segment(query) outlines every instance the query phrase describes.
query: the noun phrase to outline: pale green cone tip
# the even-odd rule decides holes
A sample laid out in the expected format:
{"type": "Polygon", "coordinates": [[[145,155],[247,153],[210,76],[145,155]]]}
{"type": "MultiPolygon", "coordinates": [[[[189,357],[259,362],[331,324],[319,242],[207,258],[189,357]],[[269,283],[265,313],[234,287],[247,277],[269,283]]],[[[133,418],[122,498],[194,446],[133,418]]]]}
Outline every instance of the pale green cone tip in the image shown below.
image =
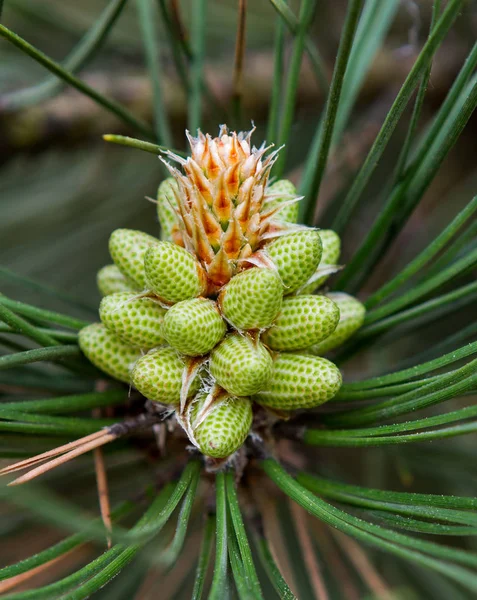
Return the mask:
{"type": "Polygon", "coordinates": [[[252,268],[236,275],[222,290],[219,296],[218,302],[223,315],[231,323],[233,327],[239,330],[251,330],[269,327],[279,312],[282,302],[283,289],[280,277],[275,270],[263,268],[252,268]]]}
{"type": "MultiPolygon", "coordinates": [[[[178,405],[180,400],[183,372],[184,374],[185,364],[176,351],[166,346],[152,351],[141,357],[137,362],[132,373],[132,382],[135,388],[151,401],[159,402],[168,405],[178,405]]],[[[191,386],[190,393],[195,393],[198,391],[200,384],[199,378],[195,378],[191,386]]]]}
{"type": "Polygon", "coordinates": [[[214,458],[227,458],[242,446],[246,439],[252,423],[253,415],[251,402],[249,398],[226,396],[217,401],[205,418],[199,425],[195,426],[196,418],[208,396],[201,392],[189,410],[189,418],[193,434],[199,450],[205,455],[214,458]]]}
{"type": "MultiPolygon", "coordinates": [[[[285,179],[277,181],[268,187],[266,191],[267,196],[272,195],[279,195],[276,199],[267,202],[265,209],[268,210],[280,205],[281,203],[289,202],[297,196],[296,188],[292,182],[285,179]]],[[[276,213],[275,219],[281,221],[291,223],[297,223],[299,210],[299,205],[298,201],[283,207],[280,211],[276,213]]]]}
{"type": "Polygon", "coordinates": [[[211,300],[203,298],[195,298],[177,303],[168,310],[164,318],[162,329],[162,333],[167,342],[174,348],[183,354],[190,356],[198,356],[206,354],[219,343],[226,333],[226,325],[215,303],[211,300]]]}
{"type": "Polygon", "coordinates": [[[273,350],[282,351],[300,350],[315,344],[331,335],[338,325],[340,314],[338,306],[330,299],[324,296],[301,295],[284,299],[281,311],[271,328],[262,335],[262,341],[273,350]]]}
{"type": "Polygon", "coordinates": [[[131,376],[131,371],[141,354],[139,349],[121,340],[117,335],[110,331],[102,323],[94,323],[82,329],[79,333],[79,345],[82,351],[89,360],[101,370],[114,378],[130,384],[131,376]]]}
{"type": "Polygon", "coordinates": [[[172,229],[177,222],[177,218],[173,207],[178,205],[174,194],[174,188],[177,192],[178,186],[176,181],[172,176],[163,181],[158,188],[157,197],[157,213],[161,231],[160,236],[162,241],[172,241],[172,229]]]}
{"type": "MultiPolygon", "coordinates": [[[[319,230],[319,233],[322,244],[322,256],[317,271],[326,267],[337,265],[339,260],[341,249],[341,240],[337,233],[332,230],[319,230]]],[[[314,273],[311,277],[311,283],[307,283],[297,292],[301,294],[310,294],[321,287],[329,277],[329,275],[325,275],[317,278],[314,273]]]]}
{"type": "Polygon", "coordinates": [[[110,294],[121,292],[136,292],[140,291],[138,287],[133,282],[123,275],[117,266],[113,264],[102,267],[97,274],[97,286],[102,296],[106,296],[110,294]]]}
{"type": "Polygon", "coordinates": [[[365,316],[366,310],[363,304],[353,296],[340,292],[326,294],[340,309],[340,320],[334,332],[328,338],[317,344],[310,347],[308,351],[316,355],[322,355],[336,348],[341,345],[346,341],[362,326],[365,316]]]}
{"type": "Polygon", "coordinates": [[[317,230],[309,229],[288,234],[278,238],[266,246],[265,250],[276,266],[283,283],[284,293],[286,295],[291,294],[304,285],[316,270],[320,262],[322,251],[321,240],[317,230]]]}
{"type": "Polygon", "coordinates": [[[147,285],[163,302],[171,304],[202,295],[205,291],[207,286],[207,277],[198,260],[183,248],[172,243],[159,241],[156,245],[149,248],[144,257],[144,263],[146,274],[147,285]]]}
{"type": "Polygon", "coordinates": [[[99,310],[100,319],[107,328],[115,333],[124,341],[142,348],[149,349],[164,343],[164,339],[161,333],[163,318],[166,312],[155,300],[145,297],[139,297],[135,294],[125,292],[112,294],[103,298],[99,310]]]}
{"type": "Polygon", "coordinates": [[[112,259],[121,272],[142,290],[146,287],[144,264],[144,256],[149,247],[159,243],[159,239],[140,231],[125,229],[116,229],[111,235],[109,241],[109,251],[112,259]]]}
{"type": "Polygon", "coordinates": [[[250,337],[237,334],[229,334],[211,353],[209,366],[211,375],[220,386],[230,393],[237,396],[248,396],[256,393],[267,383],[271,376],[273,363],[270,355],[266,348],[258,341],[254,341],[250,337]]]}
{"type": "Polygon", "coordinates": [[[304,355],[282,353],[274,361],[272,376],[267,386],[257,394],[253,396],[253,400],[262,405],[275,409],[289,411],[301,409],[310,409],[320,405],[334,397],[340,389],[342,382],[341,374],[338,368],[330,361],[320,357],[304,355]]]}

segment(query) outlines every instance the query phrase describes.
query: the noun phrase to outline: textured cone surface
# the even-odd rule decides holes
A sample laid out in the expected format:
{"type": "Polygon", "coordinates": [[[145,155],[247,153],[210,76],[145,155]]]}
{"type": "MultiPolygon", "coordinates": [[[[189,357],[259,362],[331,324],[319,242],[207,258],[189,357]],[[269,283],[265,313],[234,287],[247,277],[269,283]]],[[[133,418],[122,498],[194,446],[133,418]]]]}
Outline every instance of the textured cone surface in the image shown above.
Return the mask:
{"type": "Polygon", "coordinates": [[[199,449],[203,454],[215,458],[225,458],[232,454],[241,447],[245,440],[251,427],[253,415],[251,401],[247,398],[239,398],[228,396],[217,401],[202,423],[195,427],[195,420],[206,399],[206,394],[199,394],[197,401],[192,404],[189,415],[192,430],[199,449]]]}
{"type": "Polygon", "coordinates": [[[318,231],[309,229],[311,230],[301,231],[285,235],[272,242],[266,246],[266,251],[276,266],[283,283],[285,295],[291,294],[307,282],[307,281],[316,270],[320,262],[322,250],[320,237],[318,231]]]}
{"type": "Polygon", "coordinates": [[[226,333],[226,325],[213,301],[202,298],[189,299],[176,304],[168,310],[164,318],[162,333],[169,344],[183,354],[190,356],[199,356],[207,353],[219,343],[226,333]]]}
{"type": "Polygon", "coordinates": [[[324,403],[336,395],[341,386],[342,380],[339,369],[331,362],[321,357],[293,354],[281,354],[275,359],[272,377],[268,385],[253,398],[256,402],[275,409],[286,410],[309,409],[324,403]]]}
{"type": "Polygon", "coordinates": [[[158,188],[157,197],[157,214],[161,229],[161,240],[170,242],[173,241],[173,236],[180,236],[178,225],[178,220],[174,208],[175,206],[177,209],[177,203],[175,195],[178,189],[177,183],[174,178],[170,177],[163,181],[158,188]]]}
{"type": "Polygon", "coordinates": [[[102,299],[99,310],[100,319],[107,328],[115,333],[123,340],[131,344],[148,349],[164,343],[164,339],[161,333],[161,328],[164,315],[166,311],[155,301],[149,298],[138,298],[137,295],[125,292],[109,295],[102,299]]]}
{"type": "Polygon", "coordinates": [[[142,291],[146,285],[145,279],[144,257],[147,250],[152,246],[160,242],[158,239],[140,231],[125,229],[117,229],[111,234],[109,242],[109,252],[114,262],[121,272],[138,286],[142,291]]]}
{"type": "Polygon", "coordinates": [[[150,248],[146,253],[144,259],[146,274],[147,285],[160,299],[167,303],[174,303],[199,296],[204,293],[207,285],[205,273],[196,259],[188,252],[184,248],[168,242],[158,242],[158,244],[150,248]]]}
{"type": "Polygon", "coordinates": [[[134,283],[124,276],[116,265],[112,264],[113,265],[107,265],[100,269],[97,274],[97,286],[102,296],[106,296],[110,294],[121,292],[138,292],[139,288],[134,283]]]}
{"type": "MultiPolygon", "coordinates": [[[[291,181],[284,179],[277,181],[267,188],[267,196],[278,196],[277,198],[267,202],[266,207],[268,209],[274,208],[297,197],[296,189],[294,185],[291,181]]],[[[298,219],[299,208],[298,201],[283,207],[276,215],[276,220],[292,223],[297,223],[298,219]]]]}
{"type": "Polygon", "coordinates": [[[309,351],[316,355],[321,355],[341,345],[357,331],[362,326],[365,316],[366,311],[364,305],[355,298],[345,293],[337,292],[326,295],[337,304],[340,310],[340,320],[334,332],[326,339],[320,343],[312,346],[309,351]]]}
{"type": "Polygon", "coordinates": [[[140,358],[141,354],[139,349],[123,341],[115,334],[109,331],[103,324],[95,323],[82,329],[79,334],[79,345],[82,351],[91,362],[100,369],[114,378],[124,382],[129,383],[131,379],[131,370],[136,362],[140,358]]]}
{"type": "Polygon", "coordinates": [[[260,342],[255,342],[247,336],[243,336],[239,334],[230,334],[211,352],[210,363],[210,372],[218,384],[230,393],[237,396],[248,396],[256,393],[266,385],[271,376],[273,364],[270,354],[260,342]]]}
{"type": "MultiPolygon", "coordinates": [[[[341,248],[341,240],[337,233],[332,230],[320,230],[319,233],[322,244],[322,254],[320,263],[318,269],[319,269],[326,265],[337,265],[340,256],[341,248]]],[[[315,279],[309,284],[305,284],[299,291],[300,294],[310,294],[322,286],[329,276],[330,275],[325,275],[317,279],[315,279]]]]}
{"type": "Polygon", "coordinates": [[[324,296],[301,295],[284,299],[281,311],[271,328],[264,333],[262,337],[263,342],[273,349],[278,351],[303,349],[317,343],[331,335],[338,325],[340,314],[338,306],[331,300],[324,296]]]}
{"type": "MultiPolygon", "coordinates": [[[[135,388],[150,400],[167,404],[175,405],[180,403],[180,397],[182,382],[182,376],[184,371],[185,365],[175,350],[169,347],[164,347],[157,350],[154,350],[143,356],[138,360],[132,373],[132,382],[135,388]]],[[[198,390],[199,384],[199,379],[197,378],[193,381],[190,392],[194,393],[198,390]]]]}
{"type": "Polygon", "coordinates": [[[188,136],[192,154],[186,160],[170,152],[168,157],[181,165],[182,171],[166,163],[178,186],[178,191],[175,197],[180,218],[178,222],[180,243],[173,232],[172,239],[183,246],[198,258],[208,275],[210,282],[218,288],[225,284],[236,274],[240,259],[247,258],[265,244],[270,235],[290,228],[290,223],[286,223],[283,216],[270,205],[277,197],[269,197],[267,186],[270,170],[277,155],[277,151],[267,154],[270,149],[263,146],[257,149],[251,143],[252,132],[229,133],[226,126],[221,126],[219,136],[214,138],[199,131],[197,137],[188,136]]]}
{"type": "Polygon", "coordinates": [[[251,330],[269,327],[278,314],[282,304],[283,287],[280,277],[274,270],[263,268],[252,268],[237,275],[223,288],[219,296],[219,304],[225,318],[236,328],[240,330],[251,330]]]}

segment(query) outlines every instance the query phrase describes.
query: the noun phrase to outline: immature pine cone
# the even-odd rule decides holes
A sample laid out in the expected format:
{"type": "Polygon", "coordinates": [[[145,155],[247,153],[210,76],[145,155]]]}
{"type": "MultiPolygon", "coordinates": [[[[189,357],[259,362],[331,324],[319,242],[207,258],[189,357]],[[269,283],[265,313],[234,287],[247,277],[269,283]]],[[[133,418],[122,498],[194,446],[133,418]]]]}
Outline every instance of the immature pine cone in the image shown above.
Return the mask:
{"type": "Polygon", "coordinates": [[[217,138],[199,133],[195,139],[187,133],[193,155],[185,160],[169,152],[167,156],[181,165],[182,171],[166,163],[172,177],[160,183],[156,206],[161,227],[161,240],[140,231],[121,229],[112,232],[109,247],[114,264],[103,267],[98,274],[98,286],[104,297],[99,308],[102,324],[93,324],[80,331],[80,345],[85,355],[104,372],[137,388],[147,399],[170,406],[192,443],[206,455],[222,460],[242,446],[253,424],[253,407],[259,405],[279,416],[300,409],[311,409],[335,397],[342,383],[340,370],[321,354],[340,345],[362,325],[365,307],[357,300],[345,294],[312,295],[338,267],[341,240],[330,230],[320,231],[297,224],[297,196],[292,182],[281,180],[269,185],[268,178],[277,154],[263,145],[258,149],[250,146],[251,133],[230,133],[223,125],[217,138]]]}

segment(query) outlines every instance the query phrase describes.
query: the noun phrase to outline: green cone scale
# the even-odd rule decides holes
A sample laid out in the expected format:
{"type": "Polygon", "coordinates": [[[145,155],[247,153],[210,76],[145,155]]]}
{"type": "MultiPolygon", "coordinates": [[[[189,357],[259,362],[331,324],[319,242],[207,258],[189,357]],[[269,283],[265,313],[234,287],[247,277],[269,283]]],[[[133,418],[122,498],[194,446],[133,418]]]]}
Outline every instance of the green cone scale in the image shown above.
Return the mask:
{"type": "Polygon", "coordinates": [[[302,409],[309,409],[320,405],[329,400],[336,395],[341,386],[342,380],[339,369],[330,361],[320,357],[295,354],[280,354],[274,361],[272,377],[268,385],[252,398],[259,404],[275,409],[287,411],[302,409]]]}
{"type": "Polygon", "coordinates": [[[229,396],[225,396],[216,401],[203,421],[197,425],[197,418],[207,399],[207,395],[203,393],[198,395],[190,410],[189,419],[194,438],[199,448],[204,455],[214,458],[225,458],[234,453],[244,442],[250,430],[253,416],[251,403],[249,398],[229,396]]]}
{"type": "Polygon", "coordinates": [[[99,312],[102,323],[86,327],[79,333],[80,345],[85,355],[103,372],[134,387],[147,399],[170,407],[176,418],[169,423],[181,426],[192,444],[208,457],[225,460],[243,445],[253,425],[253,404],[257,410],[257,434],[262,435],[271,420],[297,410],[312,408],[332,398],[341,387],[340,369],[320,355],[344,342],[364,321],[364,306],[347,294],[309,295],[324,282],[339,261],[340,240],[336,232],[298,226],[298,198],[294,184],[284,179],[268,184],[275,154],[268,154],[265,145],[257,149],[250,141],[251,132],[231,133],[223,125],[217,138],[199,132],[197,137],[188,136],[191,147],[190,158],[175,157],[177,166],[168,165],[171,176],[160,183],[157,193],[157,211],[161,239],[133,229],[118,229],[111,234],[109,248],[113,263],[98,271],[97,284],[103,297],[99,312]]]}
{"type": "Polygon", "coordinates": [[[292,293],[305,284],[316,270],[320,262],[322,251],[321,239],[317,230],[309,229],[288,234],[278,238],[266,246],[267,253],[277,268],[283,284],[285,295],[292,293]]]}
{"type": "Polygon", "coordinates": [[[211,375],[219,385],[233,395],[242,396],[248,396],[256,393],[267,384],[271,376],[273,363],[270,355],[266,348],[258,341],[252,340],[249,336],[237,334],[230,334],[211,352],[209,366],[211,375]]]}
{"type": "Polygon", "coordinates": [[[122,340],[114,333],[110,331],[102,324],[98,323],[94,323],[83,328],[79,334],[79,345],[82,351],[91,362],[100,369],[115,379],[128,383],[130,382],[132,369],[141,355],[140,349],[127,343],[122,340]]]}
{"type": "Polygon", "coordinates": [[[150,235],[137,230],[123,229],[117,229],[111,234],[109,242],[109,250],[111,257],[116,265],[125,277],[129,278],[141,290],[145,288],[146,284],[144,262],[144,257],[147,250],[152,246],[160,242],[159,240],[150,235]]]}
{"type": "Polygon", "coordinates": [[[336,348],[341,345],[348,339],[362,326],[365,316],[366,311],[364,305],[355,298],[347,294],[339,292],[340,293],[330,293],[326,295],[340,308],[340,320],[334,332],[328,338],[321,342],[311,346],[309,350],[312,353],[320,356],[336,348]]]}
{"type": "Polygon", "coordinates": [[[164,316],[166,312],[161,306],[158,301],[147,297],[140,297],[136,294],[124,292],[107,295],[101,302],[99,312],[101,321],[108,329],[116,334],[124,341],[142,348],[149,349],[164,343],[164,339],[161,332],[161,328],[164,316]]]}
{"type": "Polygon", "coordinates": [[[121,292],[133,292],[138,293],[140,290],[133,282],[123,275],[117,266],[113,264],[107,265],[100,269],[97,274],[97,286],[102,296],[106,296],[110,294],[121,292]]]}
{"type": "Polygon", "coordinates": [[[232,326],[239,330],[253,330],[269,327],[277,316],[282,304],[282,282],[277,272],[271,269],[261,268],[252,268],[236,275],[222,290],[218,300],[220,308],[224,316],[232,326]]]}
{"type": "Polygon", "coordinates": [[[340,317],[340,311],[336,303],[324,296],[301,295],[284,299],[280,313],[272,326],[263,334],[262,339],[271,349],[279,351],[292,351],[306,348],[328,338],[337,327],[340,317]]]}
{"type": "MultiPolygon", "coordinates": [[[[153,350],[140,358],[137,362],[132,373],[132,384],[145,396],[150,400],[162,403],[168,405],[179,405],[180,399],[183,376],[186,365],[175,350],[166,346],[157,350],[153,350]]],[[[199,380],[195,379],[191,386],[191,393],[197,392],[200,384],[199,380]]]]}
{"type": "Polygon", "coordinates": [[[148,288],[163,301],[171,304],[202,295],[205,291],[207,286],[206,276],[199,262],[188,252],[183,248],[172,243],[162,241],[148,249],[144,257],[144,263],[148,288]]]}
{"type": "Polygon", "coordinates": [[[215,303],[209,299],[201,298],[195,298],[177,303],[168,310],[164,318],[162,333],[167,343],[185,356],[199,356],[210,352],[220,341],[225,336],[226,326],[215,303]]]}

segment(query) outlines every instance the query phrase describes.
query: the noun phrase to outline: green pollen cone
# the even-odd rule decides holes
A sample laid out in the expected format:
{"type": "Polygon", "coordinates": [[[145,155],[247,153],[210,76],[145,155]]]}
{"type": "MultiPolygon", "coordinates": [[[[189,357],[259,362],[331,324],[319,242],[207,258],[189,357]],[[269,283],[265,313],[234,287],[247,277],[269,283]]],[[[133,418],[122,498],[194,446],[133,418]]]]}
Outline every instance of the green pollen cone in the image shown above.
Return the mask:
{"type": "Polygon", "coordinates": [[[88,326],[82,329],[79,334],[79,345],[82,351],[91,362],[100,369],[114,378],[130,384],[131,376],[131,371],[134,365],[141,355],[141,353],[139,349],[123,341],[114,333],[108,330],[103,324],[97,323],[88,326]]]}
{"type": "Polygon", "coordinates": [[[238,396],[248,396],[256,393],[266,385],[271,376],[273,363],[270,354],[260,342],[255,342],[247,336],[243,336],[239,334],[230,334],[211,352],[210,361],[210,372],[218,384],[231,394],[238,396]]]}
{"type": "MultiPolygon", "coordinates": [[[[150,400],[165,404],[178,405],[180,401],[182,378],[185,367],[185,365],[175,350],[169,347],[165,347],[154,350],[143,356],[138,360],[132,373],[132,382],[135,388],[150,400]]],[[[200,379],[196,377],[192,383],[190,392],[195,394],[198,390],[200,385],[200,379]]]]}
{"type": "Polygon", "coordinates": [[[214,404],[203,421],[198,426],[194,425],[198,415],[208,396],[204,393],[200,393],[188,412],[192,430],[199,449],[204,455],[215,458],[226,458],[232,454],[241,447],[248,435],[253,420],[252,406],[249,398],[239,398],[231,396],[223,397],[214,404]]]}
{"type": "Polygon", "coordinates": [[[366,311],[364,305],[357,299],[345,293],[337,292],[326,295],[337,304],[340,310],[340,320],[334,332],[327,338],[323,341],[312,346],[308,349],[312,354],[321,355],[334,349],[342,344],[347,340],[362,326],[365,316],[366,311]]]}
{"type": "Polygon", "coordinates": [[[281,311],[271,328],[263,334],[262,339],[271,349],[279,351],[287,350],[289,351],[303,349],[315,344],[331,335],[338,325],[340,314],[338,306],[331,300],[325,296],[301,295],[284,299],[281,311]]]}
{"type": "Polygon", "coordinates": [[[272,242],[265,247],[266,251],[276,266],[283,283],[284,291],[285,295],[292,293],[305,284],[316,270],[320,262],[322,250],[321,241],[319,234],[317,230],[310,229],[288,234],[281,237],[272,242]]]}
{"type": "Polygon", "coordinates": [[[148,298],[138,298],[137,294],[125,293],[108,294],[101,302],[99,310],[100,319],[107,328],[115,333],[124,341],[139,347],[149,349],[164,343],[164,339],[161,333],[161,328],[164,315],[166,311],[155,300],[148,298]]]}
{"type": "Polygon", "coordinates": [[[159,242],[147,251],[144,258],[144,263],[148,287],[162,300],[167,303],[174,303],[201,295],[205,292],[207,285],[206,275],[197,259],[183,248],[169,242],[159,242]]]}
{"type": "Polygon", "coordinates": [[[211,300],[203,298],[195,298],[177,303],[168,310],[164,318],[162,333],[167,342],[174,348],[183,354],[190,356],[198,356],[208,353],[224,336],[226,332],[226,325],[220,314],[216,304],[211,300]]]}
{"type": "Polygon", "coordinates": [[[218,300],[223,316],[238,330],[251,330],[269,327],[276,317],[281,307],[283,290],[282,283],[278,273],[271,269],[261,268],[252,268],[238,274],[227,284],[222,289],[218,300]]]}
{"type": "MultiPolygon", "coordinates": [[[[277,181],[266,189],[267,196],[275,195],[279,196],[276,199],[272,200],[266,204],[265,209],[266,211],[275,207],[283,203],[288,202],[297,196],[296,188],[292,182],[285,179],[277,181]]],[[[299,202],[294,202],[296,203],[286,205],[278,212],[274,218],[280,221],[291,223],[297,223],[299,208],[299,202]]]]}
{"type": "Polygon", "coordinates": [[[144,264],[144,256],[149,247],[159,243],[158,239],[140,231],[125,229],[117,229],[111,234],[109,242],[109,252],[114,262],[121,272],[128,278],[133,281],[136,286],[142,290],[146,287],[144,264]]]}
{"type": "MultiPolygon", "coordinates": [[[[337,233],[331,230],[320,230],[319,233],[322,243],[322,254],[320,263],[318,267],[318,271],[328,266],[333,266],[338,264],[341,250],[341,240],[337,233]]],[[[329,277],[329,275],[325,275],[317,278],[314,273],[311,277],[311,282],[306,284],[299,290],[298,294],[310,294],[321,287],[329,277]]]]}
{"type": "Polygon", "coordinates": [[[121,292],[137,292],[141,290],[130,280],[124,276],[116,265],[112,264],[102,267],[97,274],[97,286],[102,296],[106,296],[110,294],[121,292]]]}
{"type": "Polygon", "coordinates": [[[178,186],[173,176],[163,181],[158,188],[157,197],[157,213],[161,229],[161,240],[172,242],[172,229],[177,222],[177,218],[173,207],[178,205],[174,193],[174,188],[177,192],[178,186]]]}
{"type": "Polygon", "coordinates": [[[264,406],[280,410],[290,411],[300,409],[309,409],[320,405],[334,397],[340,389],[342,382],[340,371],[333,363],[323,358],[313,356],[284,353],[275,358],[272,377],[268,385],[252,398],[257,402],[264,406]]]}

